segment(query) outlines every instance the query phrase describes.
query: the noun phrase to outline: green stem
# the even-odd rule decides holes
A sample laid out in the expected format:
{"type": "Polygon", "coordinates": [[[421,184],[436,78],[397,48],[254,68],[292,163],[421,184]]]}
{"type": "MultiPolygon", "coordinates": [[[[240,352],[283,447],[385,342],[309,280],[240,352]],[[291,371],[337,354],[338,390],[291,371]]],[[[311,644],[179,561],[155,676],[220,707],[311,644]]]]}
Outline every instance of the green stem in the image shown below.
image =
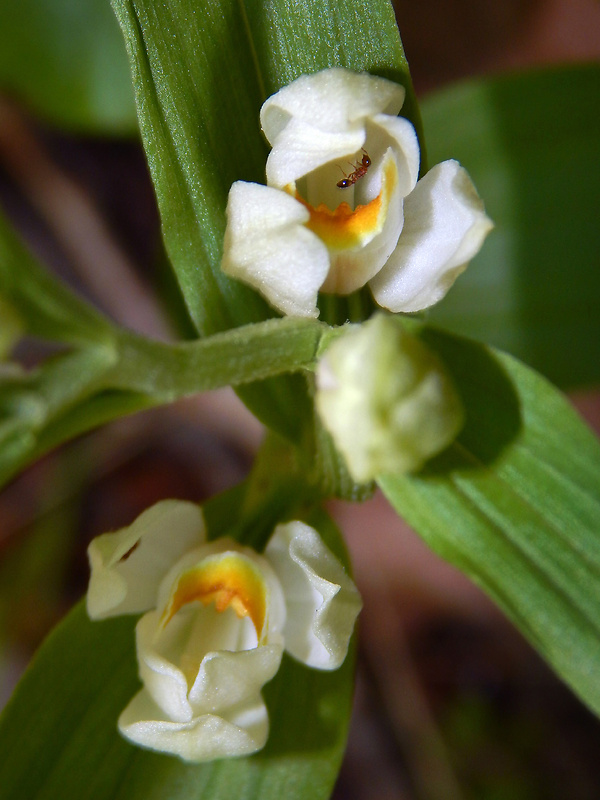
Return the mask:
{"type": "Polygon", "coordinates": [[[197,341],[173,344],[151,341],[126,331],[120,331],[117,344],[118,360],[114,367],[103,376],[103,388],[130,391],[149,394],[156,403],[168,402],[181,397],[230,385],[237,386],[284,373],[296,372],[313,368],[320,341],[327,327],[321,323],[311,320],[287,318],[258,323],[238,328],[197,341]]]}

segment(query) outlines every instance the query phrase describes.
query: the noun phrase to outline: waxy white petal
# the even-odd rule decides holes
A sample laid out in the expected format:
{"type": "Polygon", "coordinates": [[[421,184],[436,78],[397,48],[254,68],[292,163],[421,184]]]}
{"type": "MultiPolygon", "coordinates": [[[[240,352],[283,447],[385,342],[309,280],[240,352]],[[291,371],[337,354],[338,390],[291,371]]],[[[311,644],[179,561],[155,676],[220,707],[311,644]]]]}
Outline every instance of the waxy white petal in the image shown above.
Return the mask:
{"type": "Polygon", "coordinates": [[[336,68],[301,76],[267,100],[261,110],[261,124],[272,149],[266,164],[267,185],[281,191],[279,196],[232,187],[223,270],[258,290],[282,314],[318,317],[318,293],[350,294],[370,283],[376,302],[389,310],[406,312],[424,309],[439,301],[479,248],[492,226],[466,172],[451,160],[435,168],[418,183],[420,156],[416,130],[408,120],[397,116],[405,97],[405,88],[377,76],[336,68]],[[391,151],[396,167],[393,198],[378,208],[384,164],[391,151]],[[300,203],[309,217],[283,197],[283,192],[300,203]],[[308,228],[315,238],[307,237],[303,228],[308,228]]]}
{"type": "Polygon", "coordinates": [[[485,213],[483,205],[466,171],[455,161],[450,160],[433,167],[404,201],[404,227],[396,249],[385,266],[370,282],[374,297],[381,306],[396,312],[413,312],[429,307],[442,299],[456,278],[466,267],[469,261],[479,250],[485,237],[493,225],[485,213]]]}
{"type": "Polygon", "coordinates": [[[140,677],[146,689],[154,701],[171,720],[182,722],[190,721],[193,716],[193,711],[188,699],[188,684],[185,674],[173,660],[156,651],[154,641],[160,626],[160,614],[156,611],[151,611],[144,615],[138,622],[136,626],[136,646],[140,677]]]}
{"type": "Polygon", "coordinates": [[[140,676],[148,693],[169,719],[180,722],[189,722],[199,714],[216,713],[242,703],[259,692],[261,687],[275,675],[279,667],[283,650],[281,635],[272,637],[273,643],[257,646],[255,639],[253,649],[238,649],[238,633],[249,625],[248,619],[238,619],[232,609],[219,613],[211,606],[204,608],[190,608],[183,620],[176,618],[171,621],[164,632],[160,629],[160,615],[156,612],[149,612],[137,623],[136,640],[140,676]]]}
{"type": "Polygon", "coordinates": [[[176,722],[165,716],[145,690],[141,690],[132,700],[121,714],[118,723],[119,730],[127,739],[143,747],[176,755],[188,761],[199,763],[221,758],[247,755],[261,749],[266,742],[269,728],[267,709],[260,695],[250,698],[246,703],[217,714],[201,714],[186,722],[176,722]]]}
{"type": "Polygon", "coordinates": [[[337,669],[344,662],[356,618],[362,606],[358,591],[340,563],[326,546],[316,531],[302,522],[295,521],[277,527],[265,550],[265,556],[269,559],[283,586],[288,611],[284,633],[286,650],[296,658],[309,666],[325,670],[337,669]]]}
{"type": "Polygon", "coordinates": [[[406,119],[402,117],[395,117],[384,114],[379,114],[370,119],[367,129],[367,149],[373,160],[380,158],[380,154],[384,154],[388,147],[392,147],[397,160],[399,180],[399,190],[402,197],[408,195],[414,188],[418,179],[420,160],[420,150],[417,136],[414,126],[406,119]]]}
{"type": "Polygon", "coordinates": [[[91,541],[88,551],[91,573],[87,597],[87,608],[90,618],[99,619],[122,614],[139,613],[152,608],[156,603],[158,589],[161,581],[172,565],[182,554],[204,542],[205,532],[203,516],[200,507],[190,502],[175,500],[164,500],[144,511],[131,525],[113,533],[102,534],[91,541]]]}
{"type": "Polygon", "coordinates": [[[281,641],[277,644],[261,645],[253,649],[235,652],[223,651],[210,653],[203,659],[198,676],[190,692],[190,699],[195,713],[211,710],[218,711],[246,701],[248,697],[258,693],[263,686],[274,677],[279,668],[283,652],[283,637],[278,637],[281,641]]]}
{"type": "Polygon", "coordinates": [[[310,217],[305,207],[292,197],[281,191],[252,183],[236,182],[231,189],[227,208],[228,224],[224,245],[223,270],[232,277],[241,279],[262,293],[273,306],[288,315],[316,317],[319,313],[316,304],[319,289],[329,271],[329,256],[326,246],[303,225],[310,217]]]}
{"type": "Polygon", "coordinates": [[[359,121],[379,113],[397,115],[404,101],[405,91],[403,87],[388,80],[365,73],[357,73],[341,68],[332,68],[308,75],[303,75],[271,96],[262,106],[260,117],[262,128],[270,144],[276,148],[278,137],[292,118],[306,122],[316,129],[327,132],[338,133],[349,130],[359,121]]]}
{"type": "Polygon", "coordinates": [[[364,126],[359,126],[347,131],[335,132],[318,130],[301,120],[292,119],[278,137],[277,146],[272,149],[267,159],[266,174],[268,185],[281,189],[307,175],[322,166],[336,159],[343,161],[348,155],[360,150],[366,140],[364,126]]]}

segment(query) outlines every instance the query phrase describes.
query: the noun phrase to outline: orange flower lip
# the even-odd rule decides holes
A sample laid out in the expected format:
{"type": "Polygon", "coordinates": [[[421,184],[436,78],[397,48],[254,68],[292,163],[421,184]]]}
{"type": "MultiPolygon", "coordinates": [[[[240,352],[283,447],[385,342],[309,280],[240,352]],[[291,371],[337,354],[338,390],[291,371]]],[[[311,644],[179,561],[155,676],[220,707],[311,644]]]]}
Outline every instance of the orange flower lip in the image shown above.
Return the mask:
{"type": "Polygon", "coordinates": [[[267,593],[264,581],[257,568],[247,559],[235,553],[226,553],[218,556],[208,557],[191,569],[181,574],[174,587],[168,604],[163,613],[161,623],[163,628],[184,605],[197,601],[206,606],[214,602],[217,613],[232,608],[240,619],[248,616],[254,625],[259,641],[262,637],[266,619],[267,593]]]}
{"type": "Polygon", "coordinates": [[[324,204],[320,204],[316,208],[301,197],[295,189],[292,192],[297,200],[309,210],[310,218],[305,225],[325,243],[330,251],[338,252],[357,249],[371,240],[382,230],[392,194],[397,184],[396,164],[389,160],[384,167],[380,193],[368,203],[357,206],[354,210],[345,202],[340,203],[333,212],[324,204]]]}

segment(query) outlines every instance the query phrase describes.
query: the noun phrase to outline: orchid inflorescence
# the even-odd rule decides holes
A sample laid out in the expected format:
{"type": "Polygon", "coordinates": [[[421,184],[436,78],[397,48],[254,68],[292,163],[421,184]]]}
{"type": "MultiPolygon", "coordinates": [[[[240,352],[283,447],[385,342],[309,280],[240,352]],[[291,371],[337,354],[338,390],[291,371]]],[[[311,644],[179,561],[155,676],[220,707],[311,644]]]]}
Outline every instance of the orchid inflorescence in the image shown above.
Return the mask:
{"type": "MultiPolygon", "coordinates": [[[[335,671],[344,661],[361,601],[353,582],[313,528],[296,519],[277,526],[262,554],[228,537],[208,541],[201,509],[192,503],[174,500],[157,503],[127,528],[97,537],[89,546],[91,577],[86,606],[91,619],[143,613],[136,626],[137,659],[142,687],[121,714],[117,727],[130,742],[196,762],[253,753],[263,747],[268,737],[268,712],[260,690],[278,673],[284,651],[310,668],[335,671]]],[[[272,149],[266,164],[267,186],[236,181],[229,194],[222,270],[258,290],[280,313],[297,316],[318,317],[318,292],[347,295],[368,284],[378,304],[392,312],[416,312],[438,302],[480,247],[492,225],[465,170],[456,161],[441,162],[419,180],[419,144],[412,123],[398,115],[405,97],[404,88],[386,79],[336,68],[301,77],[265,101],[259,118],[272,149]]],[[[368,482],[381,473],[415,470],[454,440],[464,419],[460,400],[441,361],[390,316],[381,314],[333,341],[318,365],[314,404],[356,482],[368,482]]]]}

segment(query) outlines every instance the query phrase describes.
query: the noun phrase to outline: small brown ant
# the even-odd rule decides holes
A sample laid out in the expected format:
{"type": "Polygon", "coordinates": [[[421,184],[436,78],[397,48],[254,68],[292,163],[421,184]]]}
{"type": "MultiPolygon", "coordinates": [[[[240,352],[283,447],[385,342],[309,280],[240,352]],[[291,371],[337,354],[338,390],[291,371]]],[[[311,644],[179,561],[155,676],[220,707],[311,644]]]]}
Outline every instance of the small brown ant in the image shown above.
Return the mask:
{"type": "Polygon", "coordinates": [[[371,164],[371,160],[368,154],[363,147],[363,152],[364,154],[360,163],[352,164],[355,167],[354,171],[347,175],[342,179],[336,183],[338,188],[346,188],[354,184],[367,173],[367,171],[371,164]]]}

